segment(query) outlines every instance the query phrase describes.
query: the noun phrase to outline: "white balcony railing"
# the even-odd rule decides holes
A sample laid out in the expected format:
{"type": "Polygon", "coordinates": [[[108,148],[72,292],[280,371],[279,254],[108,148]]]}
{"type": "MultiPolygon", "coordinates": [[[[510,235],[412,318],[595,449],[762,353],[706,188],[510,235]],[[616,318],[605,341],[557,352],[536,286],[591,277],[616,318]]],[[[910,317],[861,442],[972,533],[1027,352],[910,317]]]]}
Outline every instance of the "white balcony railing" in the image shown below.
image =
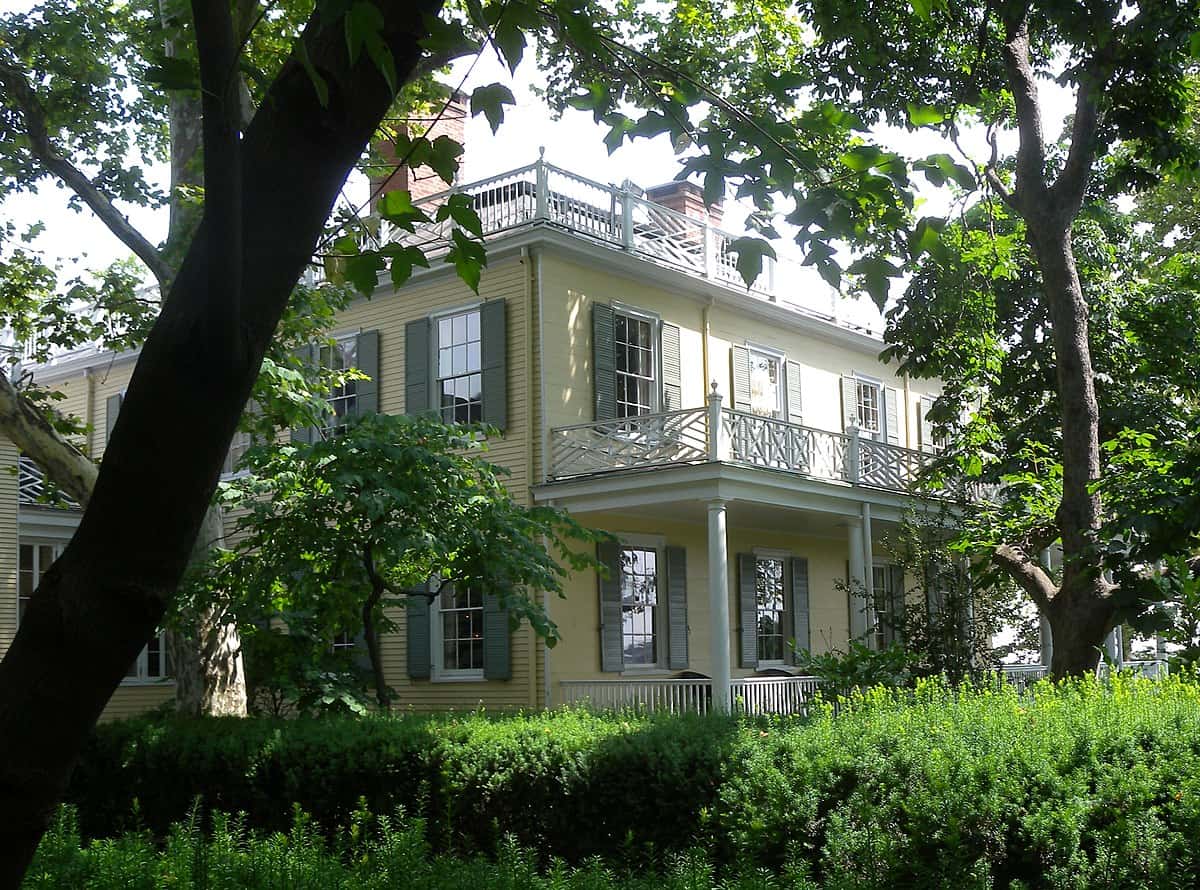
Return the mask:
{"type": "Polygon", "coordinates": [[[21,455],[18,460],[18,504],[77,508],[78,503],[47,481],[41,469],[31,458],[21,455]]]}
{"type": "MultiPolygon", "coordinates": [[[[597,710],[617,710],[628,709],[705,714],[711,710],[712,682],[706,678],[646,678],[633,679],[578,681],[564,681],[560,683],[560,704],[588,707],[597,710]]],[[[778,714],[803,714],[821,683],[817,678],[805,676],[735,678],[730,682],[735,711],[751,715],[778,714]]]]}
{"type": "Polygon", "coordinates": [[[856,433],[835,433],[745,412],[720,408],[720,397],[713,395],[706,407],[554,428],[550,434],[550,476],[558,480],[620,470],[721,461],[789,471],[814,478],[908,492],[919,479],[922,470],[933,455],[871,440],[856,433]]]}
{"type": "MultiPolygon", "coordinates": [[[[453,188],[414,202],[431,220],[409,232],[374,219],[359,233],[364,247],[378,248],[390,242],[419,247],[431,255],[450,248],[452,220],[433,221],[436,209],[454,194],[468,194],[481,221],[484,237],[492,237],[525,226],[540,224],[558,227],[652,261],[746,293],[746,286],[736,267],[737,254],[729,248],[738,235],[717,228],[704,219],[698,219],[643,198],[630,188],[594,181],[542,161],[453,188]]],[[[813,269],[803,266],[802,258],[781,253],[778,260],[765,256],[763,271],[750,290],[752,295],[773,302],[783,302],[799,312],[837,323],[838,298],[833,289],[814,287],[813,269]]],[[[310,271],[310,284],[323,279],[324,270],[314,266],[310,271]]]]}

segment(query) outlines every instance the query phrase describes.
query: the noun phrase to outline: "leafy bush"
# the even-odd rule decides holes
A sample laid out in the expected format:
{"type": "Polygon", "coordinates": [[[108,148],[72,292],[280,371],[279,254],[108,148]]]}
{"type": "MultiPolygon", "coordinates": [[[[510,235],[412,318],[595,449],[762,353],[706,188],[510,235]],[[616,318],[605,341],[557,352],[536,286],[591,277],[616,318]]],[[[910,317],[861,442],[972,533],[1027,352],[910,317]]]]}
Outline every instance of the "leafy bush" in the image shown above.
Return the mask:
{"type": "Polygon", "coordinates": [[[393,812],[399,805],[424,821],[429,843],[439,852],[496,854],[509,832],[544,865],[557,857],[577,863],[597,854],[624,866],[661,864],[699,845],[718,867],[744,874],[809,870],[820,887],[1143,887],[1200,886],[1200,686],[1173,678],[1159,683],[1119,677],[1036,687],[1025,695],[1011,688],[952,688],[921,680],[913,692],[879,689],[858,693],[805,719],[758,721],[589,714],[575,711],[520,717],[459,716],[277,721],[141,720],[101,727],[71,787],[85,837],[140,826],[164,838],[200,794],[211,808],[247,812],[247,828],[287,832],[297,804],[328,830],[351,823],[361,795],[372,813],[393,812]]]}
{"type": "Polygon", "coordinates": [[[818,655],[802,650],[796,652],[796,664],[803,673],[819,678],[834,689],[847,691],[878,686],[893,687],[906,687],[915,684],[920,657],[898,642],[878,651],[859,641],[851,641],[846,652],[837,650],[818,655]]]}

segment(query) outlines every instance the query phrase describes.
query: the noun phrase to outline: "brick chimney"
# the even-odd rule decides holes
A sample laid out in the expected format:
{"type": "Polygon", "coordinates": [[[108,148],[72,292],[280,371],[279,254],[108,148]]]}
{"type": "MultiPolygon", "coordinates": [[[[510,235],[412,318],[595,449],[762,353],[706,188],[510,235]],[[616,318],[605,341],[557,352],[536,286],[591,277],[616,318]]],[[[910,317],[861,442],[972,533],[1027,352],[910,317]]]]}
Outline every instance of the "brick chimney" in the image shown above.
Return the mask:
{"type": "MultiPolygon", "coordinates": [[[[414,202],[446,190],[449,186],[430,168],[423,166],[410,170],[407,166],[394,170],[398,160],[393,140],[382,138],[372,143],[373,153],[368,167],[372,207],[376,204],[380,196],[390,191],[408,189],[414,202]]],[[[431,142],[444,134],[465,147],[465,123],[468,116],[467,96],[457,90],[451,96],[439,119],[435,119],[439,106],[435,105],[427,117],[408,117],[396,128],[405,130],[414,137],[423,133],[431,142]]]]}
{"type": "Polygon", "coordinates": [[[684,180],[670,182],[646,189],[645,195],[646,199],[686,215],[694,219],[706,222],[715,226],[719,226],[723,217],[722,203],[719,199],[713,206],[705,206],[702,188],[692,182],[684,180]]]}

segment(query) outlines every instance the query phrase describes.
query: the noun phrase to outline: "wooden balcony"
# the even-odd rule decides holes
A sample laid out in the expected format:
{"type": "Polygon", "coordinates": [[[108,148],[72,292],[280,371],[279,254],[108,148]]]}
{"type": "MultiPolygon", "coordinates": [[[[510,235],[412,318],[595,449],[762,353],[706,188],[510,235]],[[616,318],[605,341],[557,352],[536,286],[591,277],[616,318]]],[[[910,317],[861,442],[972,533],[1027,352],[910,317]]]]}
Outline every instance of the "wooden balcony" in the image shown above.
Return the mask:
{"type": "Polygon", "coordinates": [[[46,479],[42,470],[31,458],[21,455],[18,460],[18,505],[41,506],[78,509],[79,504],[46,479]]]}
{"type": "Polygon", "coordinates": [[[719,397],[711,397],[709,406],[556,428],[550,432],[550,477],[557,481],[615,471],[721,461],[790,472],[816,479],[902,492],[911,490],[934,455],[876,441],[853,430],[847,433],[831,432],[745,412],[721,408],[719,397]]]}

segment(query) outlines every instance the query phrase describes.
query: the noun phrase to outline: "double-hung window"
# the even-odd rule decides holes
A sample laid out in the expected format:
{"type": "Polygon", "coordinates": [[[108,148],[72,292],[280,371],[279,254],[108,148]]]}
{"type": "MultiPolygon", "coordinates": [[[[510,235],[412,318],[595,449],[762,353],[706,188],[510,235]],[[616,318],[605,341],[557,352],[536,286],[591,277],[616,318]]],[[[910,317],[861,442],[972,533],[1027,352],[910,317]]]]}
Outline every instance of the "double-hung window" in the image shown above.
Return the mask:
{"type": "Polygon", "coordinates": [[[757,349],[748,346],[750,369],[749,375],[750,393],[750,411],[756,415],[778,419],[783,417],[783,402],[782,359],[780,355],[757,349]]]}
{"type": "Polygon", "coordinates": [[[873,382],[858,380],[856,384],[856,406],[859,431],[878,437],[882,430],[881,415],[881,394],[879,384],[873,382]]]}
{"type": "MultiPolygon", "coordinates": [[[[358,380],[348,380],[337,386],[332,388],[326,398],[331,410],[325,418],[322,430],[325,435],[338,435],[344,432],[348,418],[358,413],[358,380]]],[[[345,371],[356,367],[357,355],[357,336],[350,336],[320,344],[318,354],[318,359],[321,367],[336,372],[345,371]]]]}
{"type": "Polygon", "coordinates": [[[434,318],[436,342],[436,357],[438,405],[443,420],[447,422],[478,423],[483,420],[481,315],[479,308],[434,318]]]}
{"type": "Polygon", "coordinates": [[[63,551],[64,545],[60,543],[24,542],[19,544],[18,622],[22,620],[32,595],[40,584],[44,575],[54,561],[63,551]]]}
{"type": "Polygon", "coordinates": [[[139,654],[126,673],[125,679],[132,681],[143,681],[163,679],[169,677],[171,673],[169,656],[167,649],[165,633],[159,633],[149,641],[147,645],[139,654]]]}
{"type": "Polygon", "coordinates": [[[438,596],[435,620],[436,631],[440,632],[440,653],[439,674],[446,676],[481,676],[484,668],[484,608],[482,591],[475,587],[446,586],[438,596]]]}
{"type": "Polygon", "coordinates": [[[639,546],[624,546],[620,551],[621,641],[623,658],[625,666],[653,666],[658,663],[659,651],[657,627],[658,611],[658,556],[657,549],[639,546]]]}
{"type": "Polygon", "coordinates": [[[657,321],[649,318],[616,311],[614,318],[615,373],[616,393],[616,417],[631,417],[653,413],[656,405],[658,387],[656,364],[657,321]]]}
{"type": "Polygon", "coordinates": [[[757,639],[757,656],[759,664],[768,663],[783,663],[786,640],[788,636],[785,630],[785,560],[781,557],[771,557],[758,556],[755,561],[755,579],[757,639]]]}

